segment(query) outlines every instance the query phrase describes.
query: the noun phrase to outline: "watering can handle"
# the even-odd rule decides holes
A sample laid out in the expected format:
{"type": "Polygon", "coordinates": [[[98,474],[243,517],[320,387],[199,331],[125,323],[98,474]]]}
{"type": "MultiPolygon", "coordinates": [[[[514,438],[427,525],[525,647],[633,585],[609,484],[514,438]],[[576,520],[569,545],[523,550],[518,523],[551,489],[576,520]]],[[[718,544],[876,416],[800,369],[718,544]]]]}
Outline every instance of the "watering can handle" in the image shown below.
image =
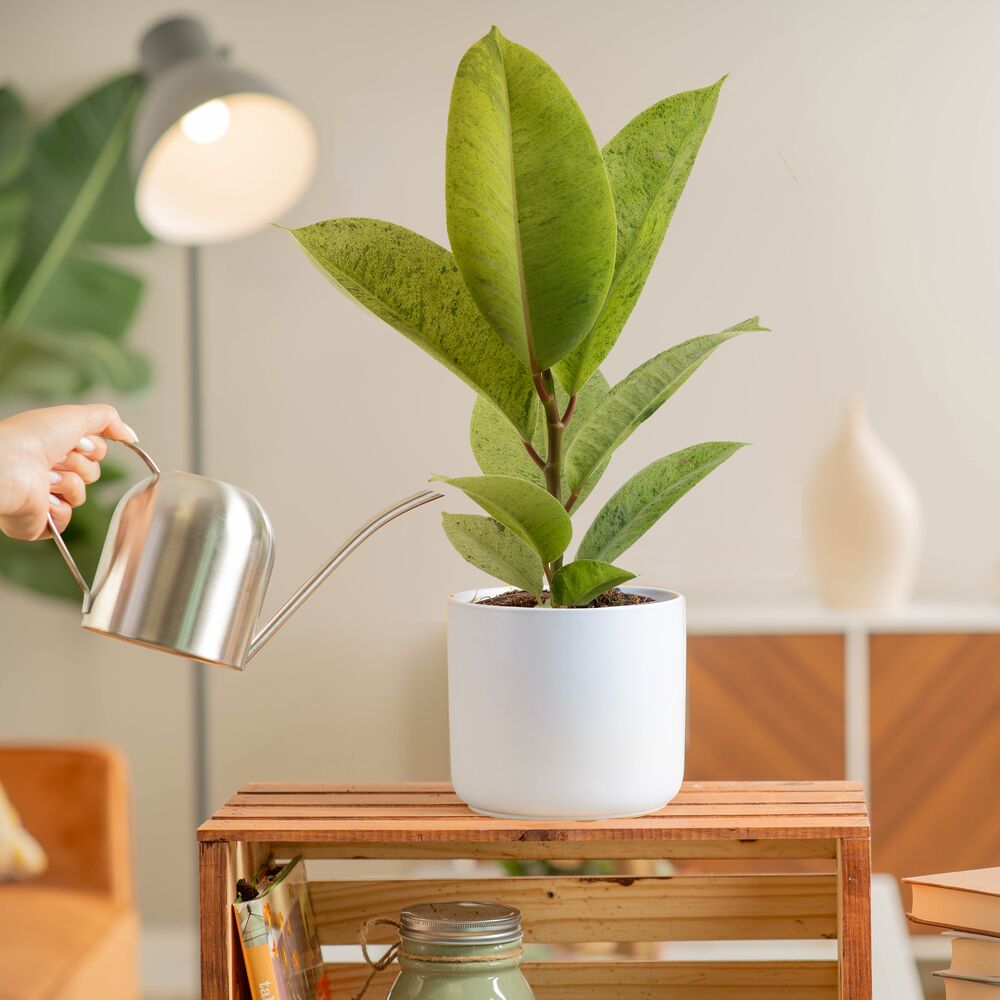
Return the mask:
{"type": "MultiPolygon", "coordinates": [[[[50,511],[47,515],[48,527],[53,540],[77,583],[80,587],[84,595],[83,613],[86,614],[90,607],[92,596],[90,588],[84,579],[57,528],[50,511]]],[[[143,460],[154,476],[160,475],[160,470],[148,453],[135,442],[116,441],[137,454],[143,460]]]]}

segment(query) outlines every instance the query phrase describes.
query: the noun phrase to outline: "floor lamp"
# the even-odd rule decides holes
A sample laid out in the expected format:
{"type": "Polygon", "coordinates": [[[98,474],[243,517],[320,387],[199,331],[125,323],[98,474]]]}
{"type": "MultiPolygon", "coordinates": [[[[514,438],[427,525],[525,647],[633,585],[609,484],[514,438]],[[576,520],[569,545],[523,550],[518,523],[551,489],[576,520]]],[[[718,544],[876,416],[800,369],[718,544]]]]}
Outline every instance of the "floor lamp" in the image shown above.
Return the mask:
{"type": "MultiPolygon", "coordinates": [[[[303,113],[260,78],[228,63],[227,50],[213,46],[201,22],[180,16],[159,22],[146,33],[140,44],[141,72],[147,87],[133,125],[131,159],[136,182],[135,207],[144,226],[158,240],[186,247],[188,304],[187,315],[189,362],[189,455],[191,472],[204,472],[204,446],[199,255],[201,247],[246,236],[278,218],[300,198],[315,170],[317,145],[314,129],[303,113]]],[[[205,665],[193,663],[194,807],[198,823],[209,815],[208,785],[209,763],[205,665]]]]}

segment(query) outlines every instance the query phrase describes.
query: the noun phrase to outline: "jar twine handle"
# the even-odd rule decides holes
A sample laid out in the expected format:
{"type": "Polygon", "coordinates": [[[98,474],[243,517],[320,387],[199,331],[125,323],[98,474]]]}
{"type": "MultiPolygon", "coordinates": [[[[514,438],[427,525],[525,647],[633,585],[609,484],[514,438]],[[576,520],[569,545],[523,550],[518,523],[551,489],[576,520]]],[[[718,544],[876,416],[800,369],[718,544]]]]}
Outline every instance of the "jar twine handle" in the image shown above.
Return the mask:
{"type": "Polygon", "coordinates": [[[400,942],[398,938],[379,959],[373,960],[368,951],[368,936],[376,926],[393,926],[398,932],[401,923],[388,918],[379,917],[367,920],[362,926],[359,933],[359,942],[365,962],[371,967],[371,971],[360,991],[354,995],[351,1000],[362,1000],[376,975],[390,966],[395,959],[400,948],[400,942]]]}

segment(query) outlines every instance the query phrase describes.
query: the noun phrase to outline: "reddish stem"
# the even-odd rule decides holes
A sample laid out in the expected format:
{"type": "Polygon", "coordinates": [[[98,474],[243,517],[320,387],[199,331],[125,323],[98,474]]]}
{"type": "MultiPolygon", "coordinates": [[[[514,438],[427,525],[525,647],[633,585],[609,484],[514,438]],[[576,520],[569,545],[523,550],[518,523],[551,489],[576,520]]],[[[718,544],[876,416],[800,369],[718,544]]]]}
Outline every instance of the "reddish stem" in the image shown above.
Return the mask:
{"type": "Polygon", "coordinates": [[[534,448],[530,442],[526,441],[522,441],[523,444],[527,452],[538,467],[544,471],[546,464],[545,462],[534,448]]]}

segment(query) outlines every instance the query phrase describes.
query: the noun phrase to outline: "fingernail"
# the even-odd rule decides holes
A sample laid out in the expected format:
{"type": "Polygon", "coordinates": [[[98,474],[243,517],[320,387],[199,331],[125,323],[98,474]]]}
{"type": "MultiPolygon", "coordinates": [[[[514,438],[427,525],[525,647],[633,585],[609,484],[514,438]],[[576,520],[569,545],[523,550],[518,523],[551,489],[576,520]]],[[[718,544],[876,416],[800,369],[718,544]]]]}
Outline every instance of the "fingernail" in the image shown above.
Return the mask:
{"type": "Polygon", "coordinates": [[[96,450],[96,444],[88,437],[84,437],[80,439],[77,447],[84,452],[92,452],[96,450]]]}
{"type": "Polygon", "coordinates": [[[50,471],[49,476],[50,483],[54,484],[58,484],[63,480],[63,476],[59,473],[55,471],[50,471]]]}
{"type": "Polygon", "coordinates": [[[50,494],[49,499],[50,506],[57,508],[61,506],[61,501],[57,496],[50,494]]]}
{"type": "Polygon", "coordinates": [[[123,423],[123,427],[128,433],[131,437],[131,443],[137,443],[139,439],[135,431],[128,425],[123,423]]]}

